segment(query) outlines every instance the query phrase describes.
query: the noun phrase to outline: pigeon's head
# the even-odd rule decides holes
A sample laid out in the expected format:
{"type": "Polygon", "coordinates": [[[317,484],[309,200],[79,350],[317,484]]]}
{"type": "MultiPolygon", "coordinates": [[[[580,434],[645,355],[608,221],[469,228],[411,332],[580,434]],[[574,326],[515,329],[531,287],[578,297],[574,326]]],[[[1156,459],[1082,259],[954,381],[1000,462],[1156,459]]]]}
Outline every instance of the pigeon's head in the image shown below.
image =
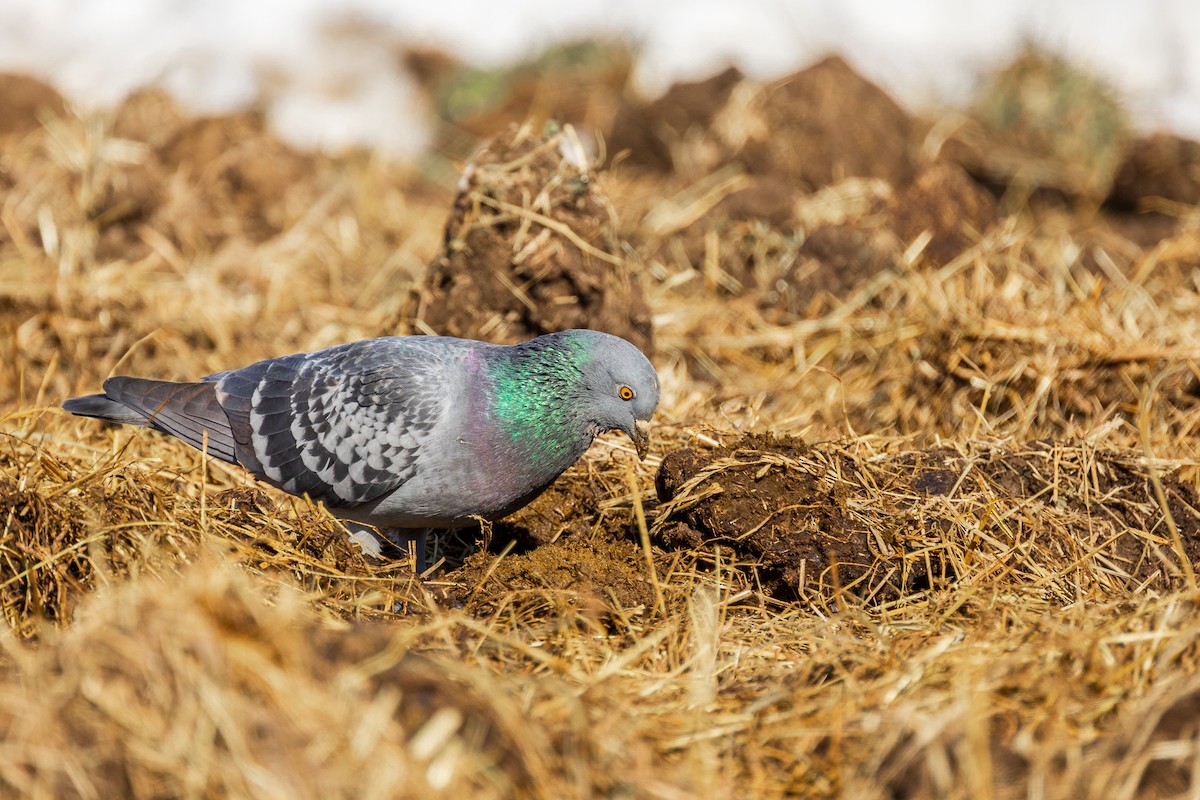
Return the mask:
{"type": "Polygon", "coordinates": [[[580,346],[579,364],[582,375],[580,407],[588,422],[599,432],[617,430],[625,432],[632,440],[640,457],[644,457],[649,443],[649,421],[659,402],[659,381],[653,366],[639,349],[622,338],[590,330],[564,332],[580,346]]]}

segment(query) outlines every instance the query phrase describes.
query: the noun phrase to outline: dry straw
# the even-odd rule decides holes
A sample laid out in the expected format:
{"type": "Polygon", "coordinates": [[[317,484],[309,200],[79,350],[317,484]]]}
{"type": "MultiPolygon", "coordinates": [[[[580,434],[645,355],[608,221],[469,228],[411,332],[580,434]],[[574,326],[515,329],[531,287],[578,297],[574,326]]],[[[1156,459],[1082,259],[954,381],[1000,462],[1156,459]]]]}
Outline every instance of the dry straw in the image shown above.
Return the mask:
{"type": "MultiPolygon", "coordinates": [[[[447,570],[427,584],[352,551],[337,523],[312,504],[252,485],[238,472],[153,433],[102,428],[57,410],[62,396],[95,387],[111,370],[187,378],[261,358],[382,332],[437,249],[451,193],[371,159],[301,160],[283,183],[255,191],[248,165],[281,157],[269,136],[253,126],[221,173],[192,172],[96,123],[66,120],[0,150],[0,312],[6,351],[0,382],[0,599],[9,629],[0,658],[0,793],[36,797],[1150,797],[1185,796],[1197,786],[1195,559],[1200,300],[1194,227],[1148,249],[1063,211],[1024,209],[938,268],[924,263],[920,247],[813,316],[772,306],[770,290],[800,243],[753,228],[709,234],[714,260],[684,263],[657,245],[742,185],[733,171],[701,182],[610,175],[608,186],[654,315],[663,393],[653,459],[638,464],[621,440],[605,437],[545,500],[491,532],[492,550],[476,551],[471,532],[441,540],[447,570]],[[817,563],[786,600],[761,568],[769,553],[744,550],[748,534],[796,535],[835,514],[863,537],[869,580],[817,563]],[[811,487],[801,508],[775,498],[741,521],[741,534],[671,549],[663,537],[671,524],[771,481],[811,487]],[[693,447],[702,470],[661,506],[650,486],[663,455],[693,447]],[[794,455],[767,444],[736,447],[745,432],[771,429],[818,443],[794,455]],[[715,271],[770,250],[752,282],[727,281],[715,271]],[[111,211],[145,179],[162,190],[132,214],[111,211]],[[218,193],[248,212],[223,216],[199,199],[218,193]],[[922,566],[924,585],[894,578],[922,566]]],[[[809,213],[823,220],[854,218],[874,189],[856,184],[829,191],[809,213]]],[[[512,216],[544,226],[528,208],[512,216]]]]}

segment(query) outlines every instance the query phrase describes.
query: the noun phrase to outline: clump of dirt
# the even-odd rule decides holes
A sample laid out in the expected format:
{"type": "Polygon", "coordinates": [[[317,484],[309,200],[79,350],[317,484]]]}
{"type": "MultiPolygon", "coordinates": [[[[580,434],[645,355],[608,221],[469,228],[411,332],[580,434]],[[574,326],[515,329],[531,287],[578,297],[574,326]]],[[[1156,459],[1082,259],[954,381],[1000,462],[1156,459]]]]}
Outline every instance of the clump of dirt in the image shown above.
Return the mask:
{"type": "Polygon", "coordinates": [[[552,609],[555,616],[579,614],[598,622],[614,614],[623,615],[654,603],[655,594],[647,575],[647,566],[638,545],[630,540],[613,538],[603,530],[566,535],[522,553],[511,553],[499,559],[493,552],[483,550],[468,556],[462,566],[445,577],[454,583],[448,591],[450,598],[474,616],[488,616],[505,607],[526,608],[533,606],[552,609]]]}
{"type": "MultiPolygon", "coordinates": [[[[119,260],[134,262],[154,251],[186,258],[217,250],[230,239],[258,244],[280,234],[310,209],[321,188],[318,180],[320,157],[297,152],[269,131],[260,115],[248,112],[226,116],[186,119],[165,93],[148,90],[136,93],[109,114],[86,126],[74,121],[53,137],[39,137],[33,146],[41,153],[19,160],[18,182],[46,187],[43,192],[75,187],[67,202],[56,203],[56,213],[65,219],[78,214],[90,235],[75,246],[91,249],[100,261],[119,260]]],[[[34,219],[37,203],[15,202],[14,221],[26,226],[35,242],[42,231],[34,219]]]]}
{"type": "Polygon", "coordinates": [[[798,256],[781,281],[786,290],[781,293],[781,302],[775,305],[777,320],[791,316],[814,316],[827,311],[831,304],[883,271],[895,266],[903,250],[903,243],[890,226],[884,213],[837,224],[819,227],[807,236],[798,250],[798,256]]]}
{"type": "Polygon", "coordinates": [[[738,157],[753,174],[783,176],[794,182],[797,189],[810,191],[847,177],[878,177],[896,186],[907,183],[913,174],[911,155],[913,121],[885,92],[858,74],[840,57],[829,57],[813,66],[765,86],[760,96],[750,102],[749,114],[758,114],[762,123],[748,135],[738,157]]]}
{"type": "Polygon", "coordinates": [[[905,252],[921,236],[929,237],[911,262],[913,267],[940,267],[954,259],[999,221],[997,205],[992,195],[955,164],[938,162],[922,167],[911,182],[893,191],[881,182],[873,187],[855,179],[831,186],[794,203],[793,211],[808,234],[783,240],[794,246],[763,249],[766,237],[760,227],[756,241],[745,241],[728,230],[721,235],[728,256],[721,261],[722,267],[740,281],[740,286],[761,289],[757,300],[767,319],[777,322],[818,316],[884,271],[896,268],[905,252]]]}
{"type": "Polygon", "coordinates": [[[550,605],[556,615],[579,613],[595,621],[653,603],[654,592],[647,578],[647,567],[639,547],[627,533],[630,512],[601,511],[601,504],[618,490],[611,482],[595,475],[583,480],[561,479],[525,508],[491,527],[483,548],[469,547],[447,555],[461,557],[462,565],[445,574],[450,600],[474,615],[488,615],[507,605],[550,605]]]}
{"type": "Polygon", "coordinates": [[[1158,198],[1186,205],[1200,204],[1200,142],[1169,134],[1160,133],[1137,139],[1129,148],[1117,172],[1108,201],[1110,205],[1123,210],[1140,211],[1146,201],[1158,198]]]}
{"type": "MultiPolygon", "coordinates": [[[[1105,554],[1124,568],[1131,580],[1161,589],[1179,585],[1184,572],[1167,519],[1175,525],[1186,561],[1193,566],[1200,565],[1200,509],[1195,488],[1171,474],[1159,477],[1167,507],[1161,507],[1151,474],[1133,460],[1125,460],[1105,454],[1096,454],[1091,462],[1085,452],[1064,453],[1060,446],[1038,441],[1017,452],[999,452],[979,466],[989,488],[997,492],[1007,506],[1038,498],[1048,491],[1057,493],[1059,510],[1066,508],[1094,524],[1113,525],[1113,536],[1106,540],[1105,554]]],[[[1069,558],[1071,548],[1055,540],[1050,530],[1037,534],[1049,554],[1069,558]]]]}
{"type": "Polygon", "coordinates": [[[905,248],[925,232],[931,237],[920,254],[933,266],[941,266],[953,260],[999,220],[997,205],[994,196],[954,163],[937,162],[921,168],[912,181],[895,193],[888,207],[892,220],[891,226],[905,248]]]}
{"type": "MultiPolygon", "coordinates": [[[[744,76],[736,67],[730,67],[700,82],[676,82],[660,97],[648,103],[627,97],[618,110],[608,137],[610,157],[619,158],[636,167],[670,173],[676,169],[677,151],[689,139],[706,136],[716,116],[728,101],[735,87],[742,83],[744,76]]],[[[678,164],[680,168],[696,165],[678,164]]],[[[695,157],[681,160],[696,161],[695,157]]]]}
{"type": "Polygon", "coordinates": [[[701,82],[676,84],[663,97],[641,106],[629,102],[615,120],[610,140],[614,154],[628,149],[631,164],[699,176],[727,163],[739,164],[750,174],[785,182],[793,193],[812,191],[846,177],[878,177],[898,186],[912,178],[912,120],[886,93],[858,74],[840,57],[830,57],[812,66],[763,86],[747,79],[733,67],[701,82]]]}
{"type": "MultiPolygon", "coordinates": [[[[750,436],[702,455],[688,448],[666,456],[655,481],[662,506],[652,532],[656,542],[667,548],[720,546],[733,552],[737,561],[756,572],[765,592],[779,599],[834,602],[847,591],[870,603],[895,600],[983,573],[1011,581],[1010,591],[1036,591],[1049,602],[1074,602],[1072,575],[1082,570],[1119,598],[1133,591],[1166,590],[1181,584],[1186,573],[1160,512],[1150,475],[1118,457],[1071,446],[1040,444],[963,456],[948,450],[915,451],[865,459],[831,444],[812,448],[794,439],[750,436]]],[[[1169,475],[1159,479],[1188,564],[1200,563],[1200,517],[1193,488],[1169,475]]]]}
{"type": "Polygon", "coordinates": [[[855,73],[843,60],[833,58],[763,87],[728,72],[700,84],[681,85],[642,110],[665,117],[649,129],[672,131],[674,160],[705,176],[649,213],[644,222],[647,257],[665,264],[682,263],[704,275],[704,289],[718,288],[733,294],[755,293],[768,321],[779,323],[822,314],[856,288],[897,263],[904,251],[926,232],[929,236],[913,265],[942,266],[998,222],[997,205],[992,195],[955,164],[939,161],[917,168],[912,157],[915,124],[884,92],[855,73]]]}
{"type": "Polygon", "coordinates": [[[897,523],[876,543],[871,521],[855,501],[854,489],[863,479],[852,459],[834,456],[832,462],[797,439],[752,435],[703,455],[687,448],[666,455],[655,480],[661,507],[652,535],[657,543],[670,549],[720,546],[732,550],[737,561],[756,571],[763,589],[771,596],[787,601],[816,596],[832,601],[845,590],[874,601],[895,599],[904,593],[929,588],[931,579],[926,558],[905,558],[913,534],[922,534],[897,523]]]}
{"type": "Polygon", "coordinates": [[[509,343],[568,328],[592,328],[624,337],[648,353],[652,348],[651,317],[639,283],[624,258],[614,224],[615,214],[603,190],[601,177],[593,171],[573,130],[568,127],[537,136],[529,126],[512,127],[481,150],[465,169],[447,226],[443,253],[430,265],[424,282],[414,291],[405,313],[418,328],[439,333],[509,343]]]}
{"type": "Polygon", "coordinates": [[[8,73],[0,73],[0,122],[0,137],[23,134],[42,126],[45,116],[60,116],[66,113],[65,99],[51,86],[28,75],[8,73]]]}
{"type": "MultiPolygon", "coordinates": [[[[627,148],[631,164],[673,172],[696,183],[671,200],[673,208],[653,210],[646,220],[647,257],[665,263],[683,262],[704,275],[704,288],[719,288],[733,294],[761,290],[761,304],[787,315],[819,313],[827,293],[839,297],[865,274],[874,275],[900,252],[890,232],[883,232],[888,241],[875,241],[876,222],[859,223],[861,227],[818,234],[806,256],[798,251],[805,237],[823,225],[845,223],[847,215],[835,211],[836,223],[828,221],[828,207],[849,203],[862,212],[859,183],[877,181],[865,194],[881,197],[895,187],[908,185],[914,173],[912,158],[913,120],[878,87],[861,77],[840,58],[832,57],[765,86],[749,80],[732,68],[701,82],[676,85],[658,100],[641,106],[631,103],[618,116],[611,138],[614,152],[627,148]],[[830,197],[810,197],[825,186],[856,181],[848,199],[835,190],[830,197]]],[[[912,215],[908,228],[938,216],[935,212],[922,219],[912,215]]]]}
{"type": "Polygon", "coordinates": [[[939,162],[923,167],[911,182],[884,196],[859,214],[842,222],[815,227],[805,238],[795,260],[782,277],[777,301],[773,295],[763,300],[778,312],[773,316],[782,321],[794,316],[811,317],[827,310],[834,303],[884,270],[896,267],[906,249],[920,236],[929,236],[914,265],[941,266],[953,259],[998,221],[997,206],[991,194],[954,164],[939,162]]]}

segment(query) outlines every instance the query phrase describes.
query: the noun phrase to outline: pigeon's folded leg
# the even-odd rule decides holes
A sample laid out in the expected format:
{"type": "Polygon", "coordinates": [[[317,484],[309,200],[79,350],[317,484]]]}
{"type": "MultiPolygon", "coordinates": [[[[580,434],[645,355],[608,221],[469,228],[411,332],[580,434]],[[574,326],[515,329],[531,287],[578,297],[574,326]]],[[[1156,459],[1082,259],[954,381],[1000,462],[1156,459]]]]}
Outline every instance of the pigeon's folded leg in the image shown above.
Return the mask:
{"type": "Polygon", "coordinates": [[[380,533],[399,549],[404,555],[413,554],[415,558],[415,574],[422,577],[427,570],[426,547],[429,535],[433,529],[428,528],[416,530],[391,528],[389,529],[380,529],[380,533]]]}
{"type": "Polygon", "coordinates": [[[343,523],[349,533],[350,540],[359,546],[364,554],[379,560],[394,560],[405,558],[411,553],[415,554],[416,574],[421,575],[426,571],[426,548],[428,537],[432,530],[428,528],[414,531],[409,529],[383,528],[377,529],[373,527],[344,519],[343,523]]]}

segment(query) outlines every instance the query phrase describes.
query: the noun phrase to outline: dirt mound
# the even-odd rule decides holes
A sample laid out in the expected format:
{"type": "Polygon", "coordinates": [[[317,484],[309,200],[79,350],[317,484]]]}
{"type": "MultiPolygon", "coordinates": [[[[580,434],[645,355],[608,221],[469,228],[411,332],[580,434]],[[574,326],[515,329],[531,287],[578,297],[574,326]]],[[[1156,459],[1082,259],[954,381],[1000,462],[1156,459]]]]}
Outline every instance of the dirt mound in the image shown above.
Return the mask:
{"type": "Polygon", "coordinates": [[[956,164],[937,162],[921,168],[911,182],[894,189],[883,180],[850,178],[799,198],[773,178],[751,179],[747,187],[727,194],[699,219],[655,242],[655,259],[681,256],[706,277],[706,287],[754,298],[766,319],[778,323],[821,316],[888,270],[937,268],[946,265],[983,237],[1000,219],[994,197],[956,164]]]}
{"type": "Polygon", "coordinates": [[[1157,134],[1135,140],[1129,148],[1117,172],[1108,202],[1115,207],[1127,210],[1143,210],[1143,205],[1155,197],[1186,205],[1200,204],[1200,142],[1168,134],[1157,134]]]}
{"type": "Polygon", "coordinates": [[[624,337],[648,353],[652,348],[651,319],[640,285],[626,263],[615,229],[613,210],[605,195],[601,178],[592,169],[570,127],[537,136],[530,127],[513,127],[479,152],[464,171],[445,232],[445,252],[429,266],[427,276],[409,303],[408,315],[420,329],[451,335],[509,343],[568,328],[592,328],[624,337]]]}
{"type": "Polygon", "coordinates": [[[737,163],[749,173],[787,182],[794,192],[811,191],[846,177],[878,177],[898,186],[911,178],[912,120],[885,92],[856,73],[842,58],[830,57],[808,68],[763,86],[747,80],[733,67],[704,81],[677,84],[656,100],[641,106],[629,103],[615,121],[610,139],[614,155],[626,149],[632,164],[700,176],[724,164],[737,163]]]}
{"type": "Polygon", "coordinates": [[[296,152],[271,133],[260,116],[249,112],[225,116],[186,119],[164,93],[148,90],[134,94],[110,114],[85,127],[77,121],[68,122],[53,138],[37,137],[14,165],[14,183],[22,183],[29,196],[13,201],[13,219],[32,241],[39,241],[47,229],[36,221],[37,205],[52,202],[61,223],[80,215],[88,236],[70,245],[104,261],[123,259],[133,262],[155,252],[181,262],[200,253],[211,253],[230,241],[260,243],[283,232],[310,208],[317,195],[317,157],[296,152]],[[77,187],[69,200],[52,196],[63,185],[77,187]],[[30,189],[35,179],[40,190],[30,189]]]}
{"type": "Polygon", "coordinates": [[[722,546],[756,570],[764,590],[780,599],[835,603],[844,591],[873,603],[897,600],[963,580],[1015,580],[1012,591],[1033,591],[1053,602],[1073,602],[1065,576],[1091,572],[1112,596],[1178,588],[1194,563],[1200,562],[1200,518],[1193,488],[1168,475],[1160,479],[1172,523],[1166,523],[1157,502],[1153,477],[1126,458],[1072,446],[1037,444],[1014,450],[996,449],[966,457],[950,451],[919,451],[866,459],[833,445],[809,447],[796,440],[752,436],[702,456],[687,448],[666,456],[655,481],[663,507],[654,529],[656,541],[669,548],[722,546]]]}
{"type": "Polygon", "coordinates": [[[999,220],[995,198],[957,165],[943,161],[918,166],[912,156],[916,124],[889,97],[839,59],[833,58],[763,87],[728,71],[703,83],[680,85],[640,112],[663,116],[646,129],[672,131],[670,148],[662,141],[659,150],[671,152],[677,174],[699,177],[649,211],[643,222],[646,259],[672,266],[689,266],[703,277],[703,289],[752,295],[768,320],[776,324],[822,315],[885,270],[896,266],[911,247],[911,266],[943,266],[976,242],[999,220]]]}
{"type": "Polygon", "coordinates": [[[879,559],[869,522],[853,512],[852,491],[863,479],[852,461],[839,459],[828,472],[816,466],[824,457],[798,441],[752,436],[702,457],[689,448],[666,455],[655,481],[662,504],[653,540],[667,548],[720,546],[732,550],[735,560],[756,570],[765,592],[786,601],[818,596],[829,602],[844,590],[879,600],[893,600],[903,594],[929,588],[932,580],[926,559],[905,559],[905,542],[921,529],[895,534],[910,526],[901,523],[884,535],[890,546],[884,545],[891,561],[879,559]]]}
{"type": "Polygon", "coordinates": [[[999,220],[997,205],[993,196],[955,164],[940,162],[923,167],[909,183],[896,192],[888,208],[892,219],[891,226],[900,241],[906,248],[925,233],[930,237],[918,255],[934,267],[945,265],[973,244],[999,220]]]}
{"type": "MultiPolygon", "coordinates": [[[[897,266],[906,250],[918,244],[910,258],[913,266],[940,267],[953,260],[991,228],[999,219],[996,202],[992,195],[955,164],[938,162],[922,167],[911,181],[890,192],[881,191],[878,200],[864,208],[852,209],[846,221],[812,228],[799,249],[799,258],[785,278],[796,294],[811,297],[819,291],[827,291],[837,299],[885,269],[897,266]]],[[[813,198],[808,205],[819,204],[821,198],[813,198]]]]}
{"type": "Polygon", "coordinates": [[[315,157],[297,152],[268,130],[260,114],[248,113],[202,118],[185,123],[157,152],[166,170],[194,189],[186,195],[171,198],[177,202],[162,210],[158,226],[188,253],[209,250],[228,238],[241,237],[258,243],[278,234],[305,211],[315,198],[311,179],[316,163],[315,157]]]}
{"type": "Polygon", "coordinates": [[[752,174],[786,176],[800,190],[811,191],[846,177],[878,177],[896,186],[907,183],[913,172],[910,152],[912,145],[912,122],[906,113],[882,90],[856,73],[842,58],[830,57],[811,67],[764,86],[762,94],[750,103],[749,114],[761,116],[761,128],[748,136],[738,156],[752,174]]]}
{"type": "MultiPolygon", "coordinates": [[[[763,307],[773,309],[768,318],[781,322],[796,317],[814,317],[829,310],[885,270],[907,267],[937,268],[953,260],[991,228],[999,219],[994,197],[955,164],[939,162],[921,168],[911,182],[893,191],[881,191],[878,199],[843,222],[821,225],[811,230],[796,251],[793,261],[778,279],[778,290],[762,298],[763,307]]],[[[820,196],[812,198],[805,208],[822,203],[820,196]]]]}
{"type": "MultiPolygon", "coordinates": [[[[675,83],[660,97],[648,103],[627,97],[619,108],[608,137],[610,157],[617,158],[639,168],[670,172],[676,167],[673,151],[686,144],[688,139],[707,136],[716,116],[726,104],[735,87],[744,80],[744,75],[734,66],[701,81],[675,83]]],[[[680,163],[679,168],[688,168],[688,164],[680,163]]]]}

